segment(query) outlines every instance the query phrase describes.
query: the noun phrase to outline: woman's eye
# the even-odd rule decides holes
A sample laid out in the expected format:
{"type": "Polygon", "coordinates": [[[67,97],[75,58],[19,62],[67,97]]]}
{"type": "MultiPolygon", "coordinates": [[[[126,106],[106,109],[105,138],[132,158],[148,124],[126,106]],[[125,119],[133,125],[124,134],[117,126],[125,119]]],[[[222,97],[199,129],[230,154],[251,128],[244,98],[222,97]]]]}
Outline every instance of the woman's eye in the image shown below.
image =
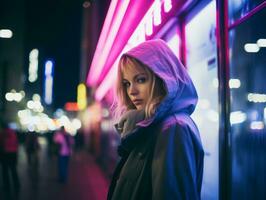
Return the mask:
{"type": "Polygon", "coordinates": [[[137,79],[137,82],[140,83],[145,83],[146,82],[146,78],[145,77],[141,77],[137,79]]]}
{"type": "Polygon", "coordinates": [[[130,83],[129,82],[123,82],[123,87],[124,85],[127,89],[130,85],[130,83]]]}

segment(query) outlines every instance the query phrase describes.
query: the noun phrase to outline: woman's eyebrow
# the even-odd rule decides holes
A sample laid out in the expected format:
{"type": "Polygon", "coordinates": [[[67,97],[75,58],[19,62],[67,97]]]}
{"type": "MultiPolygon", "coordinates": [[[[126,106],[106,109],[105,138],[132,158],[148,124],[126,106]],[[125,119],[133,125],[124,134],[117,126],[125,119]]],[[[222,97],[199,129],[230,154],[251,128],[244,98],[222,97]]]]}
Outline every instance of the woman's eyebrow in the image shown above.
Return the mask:
{"type": "Polygon", "coordinates": [[[138,79],[138,76],[145,75],[146,77],[146,73],[138,73],[140,74],[136,74],[134,77],[134,81],[137,77],[138,79]]]}
{"type": "MultiPolygon", "coordinates": [[[[134,80],[138,78],[138,76],[145,75],[143,76],[147,76],[147,74],[145,73],[138,73],[140,74],[136,74],[133,78],[134,80]]],[[[125,78],[122,78],[122,81],[129,81],[125,78]]]]}

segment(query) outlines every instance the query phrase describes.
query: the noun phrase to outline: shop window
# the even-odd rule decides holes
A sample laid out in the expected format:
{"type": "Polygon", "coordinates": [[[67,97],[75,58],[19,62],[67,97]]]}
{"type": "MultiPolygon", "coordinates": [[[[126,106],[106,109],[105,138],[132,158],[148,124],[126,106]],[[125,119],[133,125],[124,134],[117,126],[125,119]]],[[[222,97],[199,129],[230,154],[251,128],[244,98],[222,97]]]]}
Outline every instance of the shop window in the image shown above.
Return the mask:
{"type": "Polygon", "coordinates": [[[231,129],[230,133],[232,164],[232,183],[231,187],[232,195],[232,199],[266,199],[266,193],[265,189],[266,181],[266,159],[265,155],[266,151],[266,136],[265,132],[266,120],[266,81],[265,77],[266,73],[266,20],[266,9],[264,8],[249,19],[233,29],[229,32],[230,46],[230,81],[229,83],[231,99],[231,110],[230,119],[231,129]]]}
{"type": "Polygon", "coordinates": [[[186,58],[187,68],[191,76],[197,90],[199,98],[199,101],[195,111],[192,116],[199,128],[205,153],[204,164],[204,169],[202,191],[202,199],[209,200],[218,199],[219,177],[219,141],[218,137],[219,127],[218,98],[217,58],[217,47],[215,31],[216,27],[216,8],[215,1],[212,1],[204,7],[201,6],[199,11],[193,15],[191,20],[187,22],[185,27],[186,49],[186,58]]]}

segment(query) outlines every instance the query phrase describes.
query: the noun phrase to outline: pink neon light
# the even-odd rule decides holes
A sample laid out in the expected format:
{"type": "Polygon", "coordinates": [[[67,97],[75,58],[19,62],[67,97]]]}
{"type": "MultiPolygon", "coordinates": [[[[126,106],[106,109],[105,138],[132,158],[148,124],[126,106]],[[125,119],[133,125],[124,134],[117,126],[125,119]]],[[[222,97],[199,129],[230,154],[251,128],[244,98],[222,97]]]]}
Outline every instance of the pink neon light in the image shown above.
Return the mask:
{"type": "MultiPolygon", "coordinates": [[[[90,67],[90,71],[89,74],[93,74],[96,72],[94,72],[96,68],[98,60],[99,56],[100,58],[101,52],[102,50],[106,40],[108,32],[110,28],[112,20],[114,15],[115,9],[117,5],[118,0],[112,0],[110,6],[108,10],[107,15],[104,22],[103,28],[101,32],[100,37],[98,41],[96,50],[93,58],[92,63],[90,67]]],[[[88,76],[88,77],[89,80],[86,80],[90,83],[88,84],[93,84],[93,82],[89,77],[94,77],[92,76],[88,76]]]]}
{"type": "MultiPolygon", "coordinates": [[[[126,12],[123,19],[118,31],[116,34],[115,39],[108,54],[106,61],[105,61],[99,76],[94,85],[100,85],[96,91],[97,100],[101,99],[107,95],[109,90],[114,82],[116,76],[113,74],[117,73],[112,69],[115,67],[116,60],[118,59],[122,49],[128,46],[136,45],[135,42],[139,42],[146,39],[145,34],[145,26],[148,20],[151,18],[153,19],[153,13],[155,10],[155,2],[134,0],[131,0],[128,7],[129,12],[126,12]],[[144,8],[150,8],[147,10],[144,8]],[[144,27],[144,32],[142,31],[144,27]],[[139,33],[139,31],[143,33],[139,33]]],[[[174,7],[176,11],[180,10],[191,3],[193,0],[186,0],[175,1],[167,0],[163,1],[163,0],[159,2],[164,4],[164,12],[169,11],[174,7]]],[[[91,79],[93,75],[89,74],[88,79],[91,79]]],[[[99,56],[97,60],[99,62],[99,56]]],[[[167,15],[168,17],[171,15],[167,15]]],[[[97,65],[94,67],[98,67],[97,65]]],[[[173,12],[170,13],[174,14],[173,12]]]]}
{"type": "MultiPolygon", "coordinates": [[[[97,101],[101,101],[102,99],[112,87],[116,79],[117,68],[118,66],[118,61],[120,57],[119,55],[116,60],[103,80],[97,89],[95,93],[95,97],[97,101]]],[[[142,34],[144,30],[143,30],[146,24],[147,20],[151,21],[150,22],[151,27],[152,29],[152,13],[155,8],[155,3],[157,2],[154,2],[146,13],[137,27],[131,36],[129,40],[130,41],[132,41],[132,44],[133,45],[126,45],[121,54],[126,51],[126,48],[132,47],[145,40],[145,36],[146,35],[142,34]],[[137,43],[133,44],[135,41],[137,43]],[[134,39],[134,38],[138,38],[139,39],[134,39]],[[143,37],[140,36],[144,35],[143,36],[143,37]]]]}
{"type": "MultiPolygon", "coordinates": [[[[134,46],[130,45],[126,45],[117,58],[114,63],[111,67],[109,71],[101,83],[98,87],[95,93],[95,97],[97,101],[101,101],[102,99],[107,93],[111,88],[115,86],[114,84],[116,81],[118,66],[119,60],[122,54],[126,52],[131,48],[134,46]]],[[[136,46],[137,44],[133,45],[136,46]]]]}
{"type": "MultiPolygon", "coordinates": [[[[101,52],[98,52],[98,54],[94,56],[93,61],[91,67],[92,68],[89,74],[89,85],[95,85],[100,76],[101,73],[105,64],[115,39],[117,33],[127,9],[128,5],[130,1],[126,0],[122,2],[117,10],[119,10],[112,21],[113,23],[110,31],[108,34],[108,36],[105,41],[105,42],[106,43],[99,47],[100,50],[101,48],[101,52]]],[[[98,45],[97,44],[97,48],[98,50],[98,45]]],[[[107,31],[106,34],[107,36],[107,31]]]]}
{"type": "MultiPolygon", "coordinates": [[[[103,69],[97,82],[98,83],[99,83],[103,80],[115,61],[118,56],[127,43],[130,37],[147,11],[150,6],[152,2],[151,1],[147,1],[131,0],[128,6],[128,8],[118,31],[116,35],[116,37],[108,56],[103,69]]],[[[145,36],[145,31],[144,33],[144,38],[145,36]]]]}
{"type": "Polygon", "coordinates": [[[95,98],[97,101],[101,101],[111,87],[114,87],[114,85],[116,78],[117,74],[118,64],[119,59],[117,59],[114,64],[109,71],[102,83],[100,84],[95,93],[95,98]]]}
{"type": "MultiPolygon", "coordinates": [[[[87,78],[87,85],[90,86],[96,86],[100,84],[102,80],[103,80],[115,61],[117,57],[121,52],[130,37],[145,14],[152,3],[151,1],[130,0],[127,10],[129,10],[128,12],[126,11],[120,26],[116,34],[115,39],[109,52],[107,58],[101,71],[100,75],[93,85],[89,84],[89,80],[93,79],[93,74],[88,73],[87,78]]],[[[115,12],[115,13],[119,13],[118,6],[117,5],[115,12]]],[[[94,66],[98,67],[98,63],[96,61],[96,65],[94,66]]],[[[120,3],[121,5],[123,1],[118,1],[120,3]]],[[[100,61],[99,57],[96,60],[100,61]]],[[[113,19],[113,24],[115,20],[113,19]]],[[[109,31],[108,33],[108,38],[109,36],[109,31]]]]}

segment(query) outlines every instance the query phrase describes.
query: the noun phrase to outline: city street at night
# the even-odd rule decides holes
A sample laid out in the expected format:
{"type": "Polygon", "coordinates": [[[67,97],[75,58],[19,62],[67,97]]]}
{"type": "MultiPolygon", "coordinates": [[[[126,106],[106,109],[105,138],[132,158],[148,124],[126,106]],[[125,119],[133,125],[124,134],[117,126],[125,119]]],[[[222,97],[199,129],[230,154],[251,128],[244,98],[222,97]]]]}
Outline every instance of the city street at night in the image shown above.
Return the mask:
{"type": "MultiPolygon", "coordinates": [[[[52,200],[59,199],[70,200],[74,199],[85,200],[104,200],[106,197],[108,186],[108,182],[105,176],[94,160],[92,156],[83,150],[73,153],[69,164],[69,178],[67,183],[59,183],[57,177],[57,159],[55,155],[49,157],[47,153],[47,145],[44,139],[41,137],[41,148],[39,152],[39,164],[38,169],[28,165],[24,148],[24,146],[20,146],[19,150],[18,169],[21,185],[21,189],[19,194],[19,198],[15,198],[12,190],[13,199],[28,200],[52,200]]],[[[1,181],[0,190],[1,192],[0,199],[4,200],[3,186],[1,181]]]]}
{"type": "Polygon", "coordinates": [[[0,0],[0,200],[251,200],[266,200],[266,6],[266,0],[46,0],[0,0]]]}

